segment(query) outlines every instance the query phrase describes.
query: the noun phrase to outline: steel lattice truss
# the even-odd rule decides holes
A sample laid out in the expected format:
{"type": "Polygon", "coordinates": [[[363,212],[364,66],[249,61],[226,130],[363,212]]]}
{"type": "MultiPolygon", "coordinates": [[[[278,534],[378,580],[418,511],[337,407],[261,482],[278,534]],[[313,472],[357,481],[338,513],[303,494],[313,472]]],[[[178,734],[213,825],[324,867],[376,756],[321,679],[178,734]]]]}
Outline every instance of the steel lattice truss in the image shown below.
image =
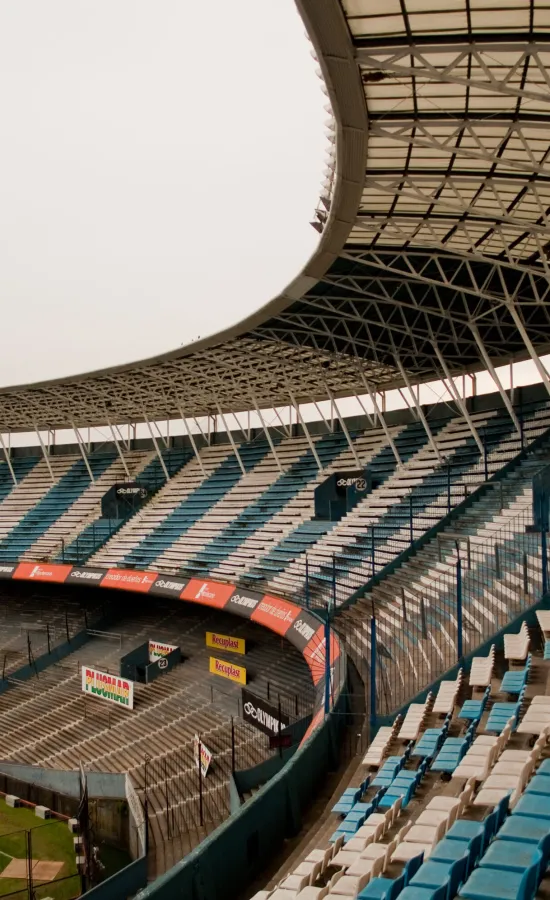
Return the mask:
{"type": "Polygon", "coordinates": [[[0,424],[10,429],[128,421],[268,407],[363,392],[366,384],[381,389],[439,377],[446,367],[452,374],[486,368],[488,359],[496,364],[550,351],[550,73],[550,6],[540,0],[510,0],[511,5],[469,0],[298,0],[324,75],[336,125],[336,177],[328,217],[319,214],[316,226],[325,228],[317,255],[288,290],[240,328],[158,359],[74,379],[0,391],[0,424]]]}

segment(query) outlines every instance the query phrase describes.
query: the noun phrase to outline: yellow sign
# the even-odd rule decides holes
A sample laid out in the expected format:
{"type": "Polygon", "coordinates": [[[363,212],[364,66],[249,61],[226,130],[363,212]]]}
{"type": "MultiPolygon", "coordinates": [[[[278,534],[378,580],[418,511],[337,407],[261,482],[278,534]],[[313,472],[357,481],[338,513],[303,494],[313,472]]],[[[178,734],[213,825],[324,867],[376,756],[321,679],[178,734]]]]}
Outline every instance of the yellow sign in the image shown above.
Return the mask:
{"type": "Polygon", "coordinates": [[[233,652],[244,655],[246,652],[245,639],[211,632],[206,632],[206,646],[218,650],[233,652]]]}
{"type": "Polygon", "coordinates": [[[238,683],[243,684],[247,683],[246,677],[247,673],[245,668],[214,657],[210,657],[209,662],[209,670],[211,674],[215,674],[238,683]]]}

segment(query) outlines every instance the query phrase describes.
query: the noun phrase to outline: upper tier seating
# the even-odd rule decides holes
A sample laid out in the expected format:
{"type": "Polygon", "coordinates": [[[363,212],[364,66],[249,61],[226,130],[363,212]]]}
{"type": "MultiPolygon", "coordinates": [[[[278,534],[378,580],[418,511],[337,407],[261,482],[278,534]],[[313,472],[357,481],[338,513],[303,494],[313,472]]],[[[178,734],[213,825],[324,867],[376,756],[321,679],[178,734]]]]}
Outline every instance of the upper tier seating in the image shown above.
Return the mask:
{"type": "MultiPolygon", "coordinates": [[[[102,518],[100,507],[96,504],[91,514],[69,535],[64,537],[64,545],[57,559],[72,563],[83,562],[100,549],[123,523],[125,519],[102,518]]],[[[165,485],[167,480],[156,452],[126,454],[126,462],[132,477],[147,487],[152,494],[165,485]]],[[[164,449],[160,452],[170,478],[174,475],[192,458],[192,453],[184,449],[164,449]]],[[[126,481],[125,475],[120,462],[120,472],[117,468],[117,480],[126,481]]],[[[116,462],[108,471],[109,484],[114,483],[111,479],[115,469],[116,462]]]]}

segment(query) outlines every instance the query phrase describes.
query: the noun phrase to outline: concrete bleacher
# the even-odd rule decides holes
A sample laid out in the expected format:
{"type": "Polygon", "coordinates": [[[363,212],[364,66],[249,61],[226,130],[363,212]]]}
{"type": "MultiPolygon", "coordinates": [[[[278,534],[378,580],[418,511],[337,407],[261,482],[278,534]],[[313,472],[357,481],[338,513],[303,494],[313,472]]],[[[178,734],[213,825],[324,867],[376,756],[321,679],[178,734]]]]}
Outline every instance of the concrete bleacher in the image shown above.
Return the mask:
{"type": "MultiPolygon", "coordinates": [[[[134,597],[126,613],[122,602],[118,608],[119,619],[111,628],[28,681],[13,681],[10,690],[0,695],[0,759],[61,769],[75,769],[81,762],[92,771],[128,772],[142,797],[146,783],[145,762],[148,757],[148,798],[153,842],[151,868],[158,874],[229,815],[229,779],[232,763],[231,716],[238,769],[253,766],[271,755],[267,738],[240,718],[240,686],[208,674],[208,656],[213,652],[205,647],[206,629],[244,637],[250,642],[246,656],[238,659],[247,669],[252,691],[275,702],[280,693],[290,709],[296,704],[297,718],[310,712],[316,694],[307,664],[295,648],[251,622],[210,610],[170,601],[140,604],[134,597]],[[81,665],[87,665],[118,674],[120,656],[150,638],[181,646],[184,662],[150,685],[135,683],[133,711],[84,695],[81,690],[81,665]],[[203,784],[204,827],[200,826],[197,770],[194,753],[194,737],[197,732],[214,755],[212,768],[203,784]]],[[[44,606],[44,600],[12,599],[13,614],[8,617],[14,628],[31,617],[38,623],[37,609],[42,609],[42,617],[63,631],[66,600],[44,606]]],[[[72,608],[71,631],[74,635],[79,604],[75,597],[72,608]]],[[[9,641],[10,632],[0,619],[0,634],[9,641]]],[[[82,608],[80,628],[84,627],[82,608]]]]}
{"type": "Polygon", "coordinates": [[[418,712],[411,705],[403,720],[381,728],[347,784],[341,784],[325,813],[287,856],[261,890],[254,894],[254,900],[321,900],[328,897],[367,900],[452,900],[456,897],[466,900],[530,900],[549,896],[550,877],[547,871],[550,853],[550,663],[543,658],[544,634],[529,634],[530,651],[524,665],[508,664],[502,641],[491,664],[491,676],[487,689],[469,685],[469,671],[441,684],[439,694],[453,698],[450,711],[438,711],[429,697],[418,712]],[[412,739],[403,728],[409,716],[422,725],[412,739]],[[509,704],[515,704],[519,697],[520,709],[501,726],[509,704]],[[485,699],[472,718],[470,705],[485,699]],[[521,724],[530,718],[535,723],[524,730],[521,724]]]}

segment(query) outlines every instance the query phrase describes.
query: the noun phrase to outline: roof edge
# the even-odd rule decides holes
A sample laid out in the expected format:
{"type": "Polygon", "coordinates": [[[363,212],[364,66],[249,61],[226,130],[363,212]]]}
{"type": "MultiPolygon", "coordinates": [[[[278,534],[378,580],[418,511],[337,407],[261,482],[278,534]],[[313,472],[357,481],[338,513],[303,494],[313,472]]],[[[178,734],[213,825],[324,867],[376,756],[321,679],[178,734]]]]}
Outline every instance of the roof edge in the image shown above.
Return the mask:
{"type": "Polygon", "coordinates": [[[320,280],[343,248],[355,219],[359,207],[362,190],[367,140],[367,116],[365,100],[348,26],[338,0],[296,0],[296,4],[318,58],[336,122],[336,179],[330,211],[317,248],[299,273],[280,294],[234,325],[205,338],[168,352],[132,362],[42,381],[1,387],[0,394],[80,382],[93,378],[121,373],[188,356],[234,339],[253,329],[300,298],[320,280]]]}

